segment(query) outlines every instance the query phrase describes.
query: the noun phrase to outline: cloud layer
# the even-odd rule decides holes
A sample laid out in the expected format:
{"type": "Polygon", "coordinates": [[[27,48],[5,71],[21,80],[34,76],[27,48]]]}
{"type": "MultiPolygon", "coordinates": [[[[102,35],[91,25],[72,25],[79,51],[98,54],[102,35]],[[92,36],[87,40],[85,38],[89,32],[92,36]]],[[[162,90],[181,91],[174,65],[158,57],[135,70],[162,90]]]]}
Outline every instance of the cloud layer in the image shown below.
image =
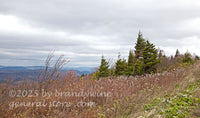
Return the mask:
{"type": "Polygon", "coordinates": [[[200,32],[200,17],[199,13],[200,9],[200,0],[175,0],[171,1],[167,0],[128,0],[124,1],[120,0],[58,0],[22,0],[10,1],[0,0],[0,51],[0,65],[42,65],[45,58],[50,51],[55,50],[55,55],[65,54],[67,58],[70,58],[71,62],[66,66],[98,66],[102,54],[104,54],[107,59],[116,59],[119,51],[123,57],[127,57],[129,49],[133,48],[136,41],[138,31],[141,30],[145,37],[162,49],[164,49],[166,54],[169,55],[174,54],[177,48],[183,53],[187,50],[193,53],[200,55],[200,32]]]}

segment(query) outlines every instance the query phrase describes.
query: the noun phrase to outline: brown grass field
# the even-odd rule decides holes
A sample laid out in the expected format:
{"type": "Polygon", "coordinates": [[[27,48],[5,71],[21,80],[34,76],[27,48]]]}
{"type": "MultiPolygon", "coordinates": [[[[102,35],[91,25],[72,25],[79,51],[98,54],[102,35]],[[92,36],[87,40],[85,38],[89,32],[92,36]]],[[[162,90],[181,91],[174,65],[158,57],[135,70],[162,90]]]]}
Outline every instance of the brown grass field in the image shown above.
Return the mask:
{"type": "MultiPolygon", "coordinates": [[[[162,118],[166,117],[163,115],[159,115],[155,110],[145,111],[144,109],[144,105],[152,101],[153,98],[162,97],[175,94],[187,88],[189,84],[195,82],[199,82],[200,78],[200,63],[198,62],[193,65],[189,67],[181,67],[177,68],[172,71],[168,72],[167,71],[160,73],[134,77],[125,77],[127,76],[113,77],[102,78],[99,80],[92,80],[92,74],[82,77],[78,77],[72,72],[67,75],[56,80],[50,79],[43,82],[30,82],[24,81],[19,84],[14,84],[11,80],[6,83],[1,83],[0,86],[1,97],[0,100],[0,117],[3,118],[120,118],[124,117],[133,118],[143,118],[150,117],[154,118],[158,117],[162,118]]],[[[198,114],[200,114],[200,109],[197,109],[190,111],[192,117],[198,117],[198,114]]],[[[200,92],[198,88],[194,95],[198,98],[200,98],[200,92]]]]}

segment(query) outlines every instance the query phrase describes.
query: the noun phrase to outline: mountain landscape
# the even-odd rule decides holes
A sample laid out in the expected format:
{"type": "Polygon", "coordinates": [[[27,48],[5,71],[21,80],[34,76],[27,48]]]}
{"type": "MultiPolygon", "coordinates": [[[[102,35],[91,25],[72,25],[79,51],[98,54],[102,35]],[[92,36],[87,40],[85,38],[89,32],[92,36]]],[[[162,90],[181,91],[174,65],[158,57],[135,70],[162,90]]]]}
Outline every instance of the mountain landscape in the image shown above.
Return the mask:
{"type": "MultiPolygon", "coordinates": [[[[25,79],[36,81],[37,81],[37,79],[39,72],[43,70],[45,68],[42,66],[0,66],[0,83],[3,82],[7,82],[5,81],[12,78],[15,81],[23,81],[25,79]]],[[[78,67],[74,68],[62,68],[62,70],[60,70],[64,73],[65,71],[66,73],[70,71],[70,70],[74,70],[75,71],[77,76],[86,75],[90,74],[90,73],[94,72],[94,68],[92,67],[78,67]]]]}
{"type": "Polygon", "coordinates": [[[113,66],[102,54],[100,66],[95,70],[89,67],[73,68],[62,68],[67,62],[63,55],[59,56],[56,61],[52,61],[54,56],[51,52],[46,59],[44,67],[40,66],[0,66],[0,82],[1,97],[0,102],[1,106],[0,111],[0,115],[6,118],[9,117],[58,117],[63,118],[68,117],[72,118],[76,117],[99,118],[153,118],[171,118],[175,117],[180,118],[196,118],[200,117],[200,90],[200,57],[187,51],[182,55],[177,48],[175,54],[170,57],[165,55],[164,51],[156,48],[154,44],[144,38],[141,32],[139,32],[136,44],[135,43],[134,50],[129,50],[128,60],[118,55],[118,59],[113,66]]]}
{"type": "Polygon", "coordinates": [[[200,29],[200,0],[95,0],[0,0],[0,118],[200,118],[200,29]]]}

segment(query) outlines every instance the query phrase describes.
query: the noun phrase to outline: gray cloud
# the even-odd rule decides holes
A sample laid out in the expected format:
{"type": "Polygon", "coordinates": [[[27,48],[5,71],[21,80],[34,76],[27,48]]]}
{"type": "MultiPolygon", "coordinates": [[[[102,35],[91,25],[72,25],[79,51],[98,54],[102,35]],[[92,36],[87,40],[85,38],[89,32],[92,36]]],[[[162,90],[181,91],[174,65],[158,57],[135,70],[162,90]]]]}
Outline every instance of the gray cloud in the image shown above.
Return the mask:
{"type": "Polygon", "coordinates": [[[116,59],[119,51],[123,57],[127,57],[129,49],[133,49],[139,29],[143,32],[144,36],[159,47],[164,49],[166,54],[170,55],[175,53],[177,47],[183,53],[188,50],[199,55],[200,50],[198,49],[200,36],[199,32],[200,20],[199,12],[200,10],[200,1],[196,0],[175,0],[171,1],[167,0],[129,0],[125,1],[119,0],[83,0],[85,1],[75,0],[24,0],[10,1],[0,0],[0,25],[2,25],[0,28],[0,55],[1,65],[40,65],[50,50],[56,50],[55,55],[64,54],[71,59],[69,66],[97,66],[100,60],[100,56],[103,54],[108,58],[116,59]],[[16,60],[11,62],[7,60],[16,60]]]}

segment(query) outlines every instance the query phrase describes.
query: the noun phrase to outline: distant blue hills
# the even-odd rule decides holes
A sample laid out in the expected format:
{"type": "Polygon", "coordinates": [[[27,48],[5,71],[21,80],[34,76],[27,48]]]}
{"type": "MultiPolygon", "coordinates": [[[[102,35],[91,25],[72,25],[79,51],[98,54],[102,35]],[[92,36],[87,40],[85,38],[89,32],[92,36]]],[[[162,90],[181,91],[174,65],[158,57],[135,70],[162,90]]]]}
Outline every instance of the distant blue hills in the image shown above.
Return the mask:
{"type": "MultiPolygon", "coordinates": [[[[42,66],[0,66],[0,83],[3,82],[5,82],[5,80],[11,77],[15,80],[17,81],[24,80],[22,79],[27,78],[31,80],[35,80],[40,70],[42,70],[46,67],[42,66]]],[[[85,75],[93,73],[95,71],[94,68],[94,67],[66,67],[61,69],[63,70],[61,71],[66,71],[73,70],[75,71],[77,76],[80,76],[84,74],[85,75]]],[[[51,66],[50,70],[52,68],[51,66]]]]}
{"type": "Polygon", "coordinates": [[[37,70],[42,68],[42,66],[0,66],[0,70],[37,70]]]}
{"type": "MultiPolygon", "coordinates": [[[[39,70],[44,68],[44,66],[0,66],[0,70],[39,70]]],[[[62,68],[62,70],[73,70],[77,71],[82,72],[85,74],[89,74],[95,71],[94,68],[95,67],[64,67],[66,68],[62,68]]],[[[52,68],[51,66],[50,68],[52,68]]]]}

